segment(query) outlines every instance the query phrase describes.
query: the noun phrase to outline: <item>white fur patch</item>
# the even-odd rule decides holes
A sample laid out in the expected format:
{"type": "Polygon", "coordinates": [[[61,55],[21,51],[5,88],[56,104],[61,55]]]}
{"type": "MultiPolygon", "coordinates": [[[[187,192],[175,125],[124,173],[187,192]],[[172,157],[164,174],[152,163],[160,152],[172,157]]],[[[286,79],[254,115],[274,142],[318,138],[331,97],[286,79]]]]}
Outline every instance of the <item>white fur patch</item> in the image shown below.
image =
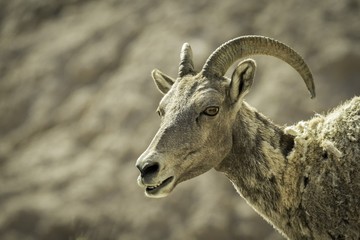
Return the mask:
{"type": "Polygon", "coordinates": [[[331,153],[337,157],[337,158],[341,158],[343,155],[343,153],[336,148],[333,142],[332,142],[328,140],[325,140],[321,143],[321,147],[323,147],[323,149],[331,153]]]}

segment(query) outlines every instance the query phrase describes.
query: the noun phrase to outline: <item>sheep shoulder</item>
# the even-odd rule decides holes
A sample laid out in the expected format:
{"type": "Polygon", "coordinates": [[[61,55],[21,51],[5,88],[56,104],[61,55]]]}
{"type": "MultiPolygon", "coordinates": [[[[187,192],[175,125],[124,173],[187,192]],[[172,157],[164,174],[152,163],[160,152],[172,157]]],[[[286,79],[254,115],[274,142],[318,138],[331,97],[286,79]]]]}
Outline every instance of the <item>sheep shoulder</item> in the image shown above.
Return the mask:
{"type": "MultiPolygon", "coordinates": [[[[288,161],[293,163],[300,169],[302,174],[297,182],[299,192],[295,195],[299,196],[297,209],[293,214],[294,218],[301,218],[303,232],[312,239],[322,239],[326,238],[337,239],[360,239],[360,97],[355,97],[335,109],[325,116],[317,115],[309,121],[305,122],[300,122],[296,125],[285,129],[286,132],[295,136],[295,145],[293,150],[288,157],[288,161]]],[[[294,180],[289,178],[289,182],[294,180]]]]}

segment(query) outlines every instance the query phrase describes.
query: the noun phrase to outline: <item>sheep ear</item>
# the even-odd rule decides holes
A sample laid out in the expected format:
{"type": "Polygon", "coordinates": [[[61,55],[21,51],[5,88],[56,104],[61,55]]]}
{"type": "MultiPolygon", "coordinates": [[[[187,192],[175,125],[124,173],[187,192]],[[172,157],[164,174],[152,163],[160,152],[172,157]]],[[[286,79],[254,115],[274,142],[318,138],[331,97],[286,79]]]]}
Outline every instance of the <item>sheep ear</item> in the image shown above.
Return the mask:
{"type": "Polygon", "coordinates": [[[168,92],[175,81],[175,80],[163,73],[157,69],[154,69],[152,72],[152,77],[158,89],[161,93],[165,95],[168,92]]]}
{"type": "Polygon", "coordinates": [[[234,103],[242,99],[249,91],[253,83],[253,81],[255,74],[256,64],[254,60],[250,59],[246,59],[238,64],[238,65],[234,71],[231,78],[230,89],[230,97],[232,102],[234,103]]]}

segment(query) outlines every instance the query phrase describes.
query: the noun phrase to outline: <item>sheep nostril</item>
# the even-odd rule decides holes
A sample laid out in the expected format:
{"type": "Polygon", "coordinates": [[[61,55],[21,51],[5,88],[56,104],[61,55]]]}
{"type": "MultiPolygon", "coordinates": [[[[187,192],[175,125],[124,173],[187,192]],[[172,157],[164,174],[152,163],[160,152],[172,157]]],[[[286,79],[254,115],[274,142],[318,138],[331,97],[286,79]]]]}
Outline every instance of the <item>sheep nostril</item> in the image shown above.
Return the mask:
{"type": "Polygon", "coordinates": [[[144,176],[154,174],[158,172],[160,167],[158,163],[156,162],[148,162],[147,164],[146,162],[142,169],[139,168],[140,172],[141,172],[141,176],[144,177],[144,176]]]}

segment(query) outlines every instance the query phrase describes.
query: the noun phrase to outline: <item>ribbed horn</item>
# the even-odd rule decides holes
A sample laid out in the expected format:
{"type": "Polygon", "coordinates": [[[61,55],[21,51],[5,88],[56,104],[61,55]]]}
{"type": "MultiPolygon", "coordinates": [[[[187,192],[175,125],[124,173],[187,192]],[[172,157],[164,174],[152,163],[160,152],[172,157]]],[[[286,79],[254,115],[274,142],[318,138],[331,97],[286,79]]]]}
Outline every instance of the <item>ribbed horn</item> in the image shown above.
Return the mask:
{"type": "Polygon", "coordinates": [[[222,45],[213,52],[207,60],[203,68],[202,73],[205,76],[216,76],[220,77],[224,75],[228,69],[236,60],[253,55],[268,55],[276,57],[286,62],[296,70],[302,77],[311,95],[311,99],[315,97],[315,87],[311,71],[301,56],[294,50],[288,46],[274,39],[262,36],[243,36],[230,40],[222,45]]]}
{"type": "Polygon", "coordinates": [[[180,78],[186,75],[195,73],[194,68],[192,57],[192,50],[189,44],[188,43],[184,43],[181,50],[180,59],[179,71],[178,75],[180,78]]]}

